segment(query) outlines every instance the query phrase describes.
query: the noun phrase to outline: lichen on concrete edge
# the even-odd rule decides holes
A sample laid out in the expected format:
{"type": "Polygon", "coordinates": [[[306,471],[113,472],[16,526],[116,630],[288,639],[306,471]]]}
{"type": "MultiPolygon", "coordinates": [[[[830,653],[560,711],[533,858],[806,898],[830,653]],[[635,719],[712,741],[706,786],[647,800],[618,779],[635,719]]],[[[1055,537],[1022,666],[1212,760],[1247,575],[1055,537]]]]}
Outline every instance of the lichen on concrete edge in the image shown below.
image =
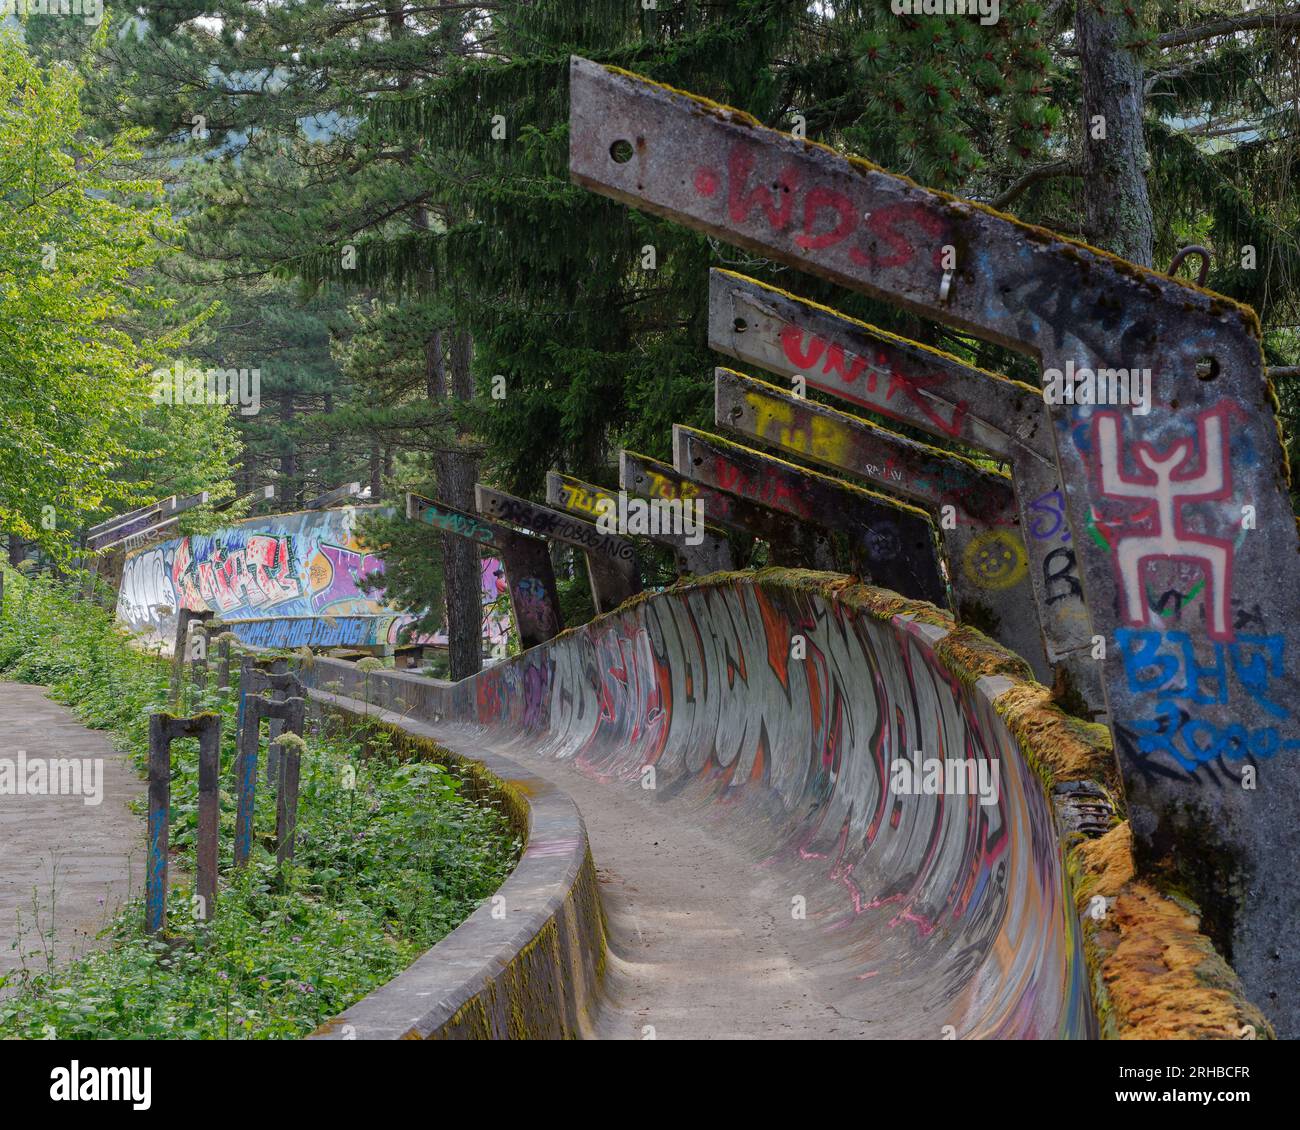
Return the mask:
{"type": "Polygon", "coordinates": [[[1069,854],[1069,869],[1084,936],[1084,946],[1103,1038],[1127,1039],[1241,1039],[1245,1033],[1259,1039],[1276,1038],[1263,1013],[1248,1001],[1235,973],[1199,929],[1199,916],[1134,877],[1131,830],[1125,821],[1103,836],[1080,843],[1069,854]],[[1095,918],[1089,911],[1098,896],[1106,899],[1105,913],[1095,918]]]}

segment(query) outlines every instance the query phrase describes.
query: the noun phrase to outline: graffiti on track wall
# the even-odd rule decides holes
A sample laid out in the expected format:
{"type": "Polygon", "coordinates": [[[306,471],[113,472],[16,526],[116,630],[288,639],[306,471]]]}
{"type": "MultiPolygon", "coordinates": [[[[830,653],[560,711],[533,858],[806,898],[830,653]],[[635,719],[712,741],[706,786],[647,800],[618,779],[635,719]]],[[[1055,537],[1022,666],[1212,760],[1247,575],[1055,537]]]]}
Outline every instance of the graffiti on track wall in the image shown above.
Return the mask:
{"type": "MultiPolygon", "coordinates": [[[[785,583],[764,582],[717,579],[641,601],[450,687],[413,680],[378,685],[379,704],[406,716],[453,718],[510,741],[524,740],[535,755],[567,759],[595,778],[643,784],[652,767],[655,799],[731,834],[775,886],[774,917],[787,913],[791,894],[806,903],[808,961],[829,960],[842,976],[837,1006],[845,1015],[873,1017],[885,1029],[935,1037],[948,1024],[959,1038],[1046,1038],[1087,1035],[1091,1030],[1085,970],[1050,805],[1042,786],[991,700],[948,668],[919,629],[785,583]],[[1002,787],[994,805],[972,797],[902,794],[891,786],[892,765],[918,751],[999,767],[1002,787]]],[[[305,677],[339,678],[334,670],[305,677]]]]}
{"type": "MultiPolygon", "coordinates": [[[[415,613],[387,605],[382,587],[366,590],[366,581],[383,576],[385,563],[361,543],[358,526],[363,516],[385,510],[379,507],[354,507],[256,518],[208,534],[173,538],[127,556],[117,606],[117,619],[151,643],[171,646],[178,608],[214,611],[246,643],[267,647],[392,645],[404,641],[401,631],[417,618],[415,613]]],[[[497,600],[500,564],[494,557],[481,563],[484,603],[497,600]]],[[[508,623],[498,614],[487,614],[484,626],[496,643],[508,623]]],[[[446,645],[445,631],[419,641],[446,645]]]]}

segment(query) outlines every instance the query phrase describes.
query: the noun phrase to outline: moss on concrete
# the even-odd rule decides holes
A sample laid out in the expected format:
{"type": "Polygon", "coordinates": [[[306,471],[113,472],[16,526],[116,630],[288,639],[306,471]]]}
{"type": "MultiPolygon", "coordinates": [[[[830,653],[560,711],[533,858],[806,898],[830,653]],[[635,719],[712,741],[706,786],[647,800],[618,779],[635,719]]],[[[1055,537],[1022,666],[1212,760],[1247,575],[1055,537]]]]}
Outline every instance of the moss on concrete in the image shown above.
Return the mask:
{"type": "Polygon", "coordinates": [[[936,644],[935,651],[950,669],[969,685],[985,676],[996,675],[1027,683],[1033,679],[1032,669],[1028,663],[972,626],[963,625],[954,627],[947,636],[936,644]]]}
{"type": "Polygon", "coordinates": [[[1078,844],[1068,856],[1076,903],[1084,929],[1085,947],[1103,1036],[1125,1039],[1240,1039],[1252,1029],[1256,1038],[1273,1038],[1273,1032],[1263,1014],[1247,1000],[1237,977],[1202,931],[1197,908],[1165,895],[1135,877],[1130,827],[1125,821],[1101,837],[1078,844]],[[1106,900],[1106,911],[1098,917],[1090,911],[1098,897],[1106,900]]]}
{"type": "Polygon", "coordinates": [[[1274,1033],[1263,1014],[1246,1000],[1236,976],[1199,928],[1199,918],[1142,882],[1130,882],[1119,892],[1109,915],[1114,921],[1107,937],[1098,940],[1101,977],[1119,1036],[1126,1039],[1238,1039],[1250,1028],[1257,1038],[1273,1038],[1274,1033]]]}
{"type": "Polygon", "coordinates": [[[1113,796],[1121,796],[1122,788],[1108,728],[1100,724],[1087,722],[1066,714],[1052,699],[1050,692],[1040,684],[1026,680],[1008,689],[996,699],[993,705],[1008,726],[1021,748],[1048,776],[1049,786],[1070,781],[1094,780],[1113,796]]]}

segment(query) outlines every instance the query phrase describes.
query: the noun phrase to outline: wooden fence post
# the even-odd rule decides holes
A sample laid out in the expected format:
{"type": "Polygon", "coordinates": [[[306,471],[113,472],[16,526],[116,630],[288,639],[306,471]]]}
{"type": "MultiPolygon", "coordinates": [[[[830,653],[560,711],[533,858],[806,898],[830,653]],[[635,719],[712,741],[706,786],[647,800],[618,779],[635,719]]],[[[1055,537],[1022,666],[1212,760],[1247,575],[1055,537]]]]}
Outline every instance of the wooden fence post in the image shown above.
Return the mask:
{"type": "Polygon", "coordinates": [[[217,888],[219,814],[220,716],[214,713],[196,715],[198,719],[211,720],[199,730],[197,859],[196,878],[196,893],[200,901],[200,919],[210,922],[215,915],[217,888]]]}
{"type": "Polygon", "coordinates": [[[279,748],[279,785],[277,799],[277,863],[281,867],[293,858],[296,827],[301,755],[303,744],[300,736],[295,740],[293,735],[287,733],[273,744],[279,748]]]}
{"type": "Polygon", "coordinates": [[[170,700],[173,706],[179,705],[183,686],[183,672],[188,646],[189,626],[192,621],[207,621],[215,615],[211,610],[199,611],[178,607],[171,670],[170,700]]]}
{"type": "Polygon", "coordinates": [[[145,927],[146,933],[157,933],[165,924],[168,880],[168,867],[170,787],[170,741],[166,733],[166,714],[156,713],[151,716],[149,726],[150,751],[149,756],[146,887],[145,896],[146,910],[145,927]]]}
{"type": "MultiPolygon", "coordinates": [[[[278,702],[270,701],[257,694],[245,697],[243,719],[238,737],[238,750],[235,769],[237,804],[234,865],[241,868],[246,862],[250,853],[254,824],[258,758],[260,747],[261,722],[263,718],[279,720],[287,733],[302,738],[305,721],[305,698],[297,696],[278,702]]],[[[290,673],[264,677],[297,682],[290,673]]],[[[272,751],[279,755],[278,741],[272,741],[268,750],[268,762],[272,751]]],[[[277,786],[281,772],[278,755],[276,760],[277,786]]]]}
{"type": "Polygon", "coordinates": [[[219,814],[219,764],[221,721],[218,714],[207,712],[186,718],[163,713],[151,714],[149,726],[150,749],[149,756],[145,929],[147,933],[157,933],[165,927],[169,867],[168,862],[171,765],[171,742],[178,738],[195,737],[199,738],[199,790],[196,894],[201,901],[200,918],[210,921],[215,911],[219,814]]]}
{"type": "Polygon", "coordinates": [[[239,704],[241,717],[237,734],[237,748],[235,771],[237,810],[233,861],[236,868],[243,866],[250,852],[253,829],[257,764],[260,739],[260,713],[255,707],[256,699],[249,700],[246,689],[239,704]],[[254,704],[250,711],[250,701],[254,704]]]}
{"type": "MultiPolygon", "coordinates": [[[[278,785],[279,775],[278,765],[279,751],[274,742],[284,730],[284,719],[275,715],[268,715],[268,738],[267,783],[274,788],[278,785]]],[[[285,675],[296,683],[296,679],[289,673],[287,660],[277,659],[272,661],[265,681],[270,690],[271,702],[283,702],[288,696],[289,689],[285,675]]]]}
{"type": "Polygon", "coordinates": [[[209,641],[206,627],[202,624],[194,625],[189,634],[188,649],[191,683],[199,692],[206,690],[208,670],[208,649],[209,641]]]}
{"type": "Polygon", "coordinates": [[[220,635],[217,640],[219,661],[218,668],[218,686],[221,691],[230,689],[231,656],[233,633],[227,630],[220,635]]]}

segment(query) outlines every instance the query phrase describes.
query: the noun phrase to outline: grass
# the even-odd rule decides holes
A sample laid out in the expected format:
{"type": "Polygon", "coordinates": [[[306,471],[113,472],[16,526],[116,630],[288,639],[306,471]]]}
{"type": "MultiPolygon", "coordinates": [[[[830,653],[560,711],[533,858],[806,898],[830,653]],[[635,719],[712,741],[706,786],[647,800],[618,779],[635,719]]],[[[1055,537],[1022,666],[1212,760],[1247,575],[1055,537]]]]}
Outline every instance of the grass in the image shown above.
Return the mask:
{"type": "MultiPolygon", "coordinates": [[[[209,709],[222,713],[221,882],[214,921],[196,922],[190,913],[197,809],[197,744],[173,743],[171,867],[183,880],[172,888],[165,940],[144,935],[142,898],[133,898],[103,933],[103,947],[60,967],[48,961],[10,976],[17,990],[0,1001],[0,1038],[290,1038],[302,1036],[393,976],[451,930],[497,890],[513,868],[521,847],[504,814],[493,805],[471,799],[454,768],[398,757],[382,730],[336,723],[306,737],[294,864],[281,875],[274,862],[274,805],[261,773],[253,858],[238,874],[230,867],[234,824],[233,774],[236,694],[215,689],[215,673],[206,693],[190,697],[188,710],[209,709]]],[[[132,648],[103,607],[75,599],[72,588],[47,578],[21,578],[9,572],[0,627],[0,678],[44,684],[88,726],[109,730],[142,773],[147,760],[148,716],[167,707],[167,665],[132,648]]]]}

